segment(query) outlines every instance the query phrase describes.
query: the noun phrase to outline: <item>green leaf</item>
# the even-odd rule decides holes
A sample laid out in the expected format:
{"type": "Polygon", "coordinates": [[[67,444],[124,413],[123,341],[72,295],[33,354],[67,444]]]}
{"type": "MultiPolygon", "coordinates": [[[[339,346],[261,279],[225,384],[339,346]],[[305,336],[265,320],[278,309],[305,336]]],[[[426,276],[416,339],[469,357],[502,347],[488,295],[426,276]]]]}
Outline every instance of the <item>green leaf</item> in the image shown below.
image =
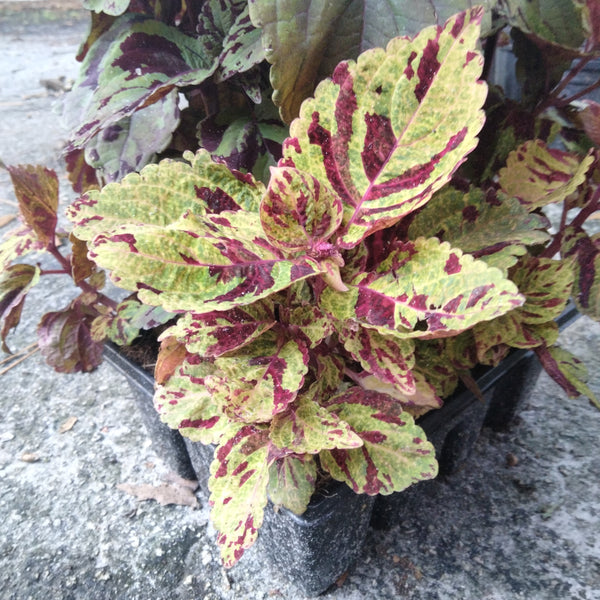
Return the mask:
{"type": "Polygon", "coordinates": [[[372,495],[381,494],[386,495],[403,490],[414,483],[435,477],[438,469],[433,446],[428,442],[422,429],[414,424],[412,416],[402,410],[400,404],[387,395],[368,391],[355,387],[331,399],[327,407],[350,425],[365,443],[361,448],[348,450],[340,449],[320,452],[321,465],[337,480],[344,481],[356,492],[372,495]]]}
{"type": "Polygon", "coordinates": [[[168,311],[195,311],[201,313],[247,305],[288,287],[294,282],[315,276],[325,270],[317,262],[307,257],[287,260],[264,239],[258,215],[244,211],[225,211],[218,215],[208,215],[198,218],[189,213],[172,225],[164,227],[148,225],[129,225],[96,236],[90,243],[90,257],[99,265],[111,271],[111,278],[119,287],[138,292],[139,300],[150,305],[160,305],[168,311]]]}
{"type": "Polygon", "coordinates": [[[189,211],[198,216],[228,210],[245,209],[257,213],[265,187],[250,176],[231,171],[224,165],[213,162],[207,151],[201,150],[196,154],[187,153],[183,155],[188,162],[165,160],[156,165],[148,165],[138,174],[133,173],[127,176],[118,184],[109,184],[100,191],[93,191],[72,203],[66,212],[74,224],[74,232],[81,240],[90,240],[96,235],[127,224],[140,224],[167,226],[189,211]]]}
{"type": "Polygon", "coordinates": [[[256,540],[263,518],[264,509],[267,503],[267,487],[269,480],[268,443],[267,430],[251,425],[244,425],[231,437],[224,438],[216,450],[214,459],[211,465],[209,482],[211,511],[211,520],[218,531],[217,542],[220,547],[222,559],[225,567],[231,567],[240,559],[245,549],[249,548],[256,540]]]}
{"type": "Polygon", "coordinates": [[[177,430],[183,435],[193,441],[205,444],[217,444],[223,435],[229,432],[232,428],[232,423],[222,411],[212,395],[205,386],[205,379],[214,373],[215,368],[212,363],[190,356],[176,370],[174,374],[162,385],[157,386],[154,397],[154,405],[162,421],[172,428],[177,430]]]}
{"type": "Polygon", "coordinates": [[[341,0],[334,2],[323,0],[249,0],[250,16],[254,25],[262,30],[262,42],[266,58],[272,65],[270,76],[272,86],[274,90],[273,101],[278,106],[283,120],[288,123],[297,115],[301,102],[312,93],[323,51],[331,35],[335,35],[334,28],[336,19],[350,3],[350,0],[341,0]]]}
{"type": "Polygon", "coordinates": [[[275,416],[271,424],[270,439],[280,449],[297,454],[316,454],[325,449],[346,448],[357,448],[363,445],[362,441],[348,424],[326,409],[318,405],[309,394],[300,396],[286,411],[275,416]]]}
{"type": "Polygon", "coordinates": [[[530,212],[515,198],[485,194],[482,190],[473,187],[467,194],[448,186],[434,195],[430,201],[416,215],[409,228],[409,238],[434,236],[467,253],[471,253],[484,260],[491,266],[501,267],[505,271],[516,263],[518,258],[526,252],[525,246],[546,243],[549,239],[548,233],[544,230],[549,224],[546,218],[542,215],[530,212]]]}
{"type": "Polygon", "coordinates": [[[276,333],[268,331],[250,344],[215,359],[214,363],[218,377],[207,383],[211,391],[220,402],[224,411],[234,419],[245,422],[268,422],[278,413],[286,410],[289,404],[293,402],[303,384],[308,368],[308,354],[305,348],[294,340],[282,341],[276,333]]]}
{"type": "Polygon", "coordinates": [[[129,6],[131,0],[82,0],[83,7],[94,12],[103,12],[110,15],[116,16],[124,13],[129,6]]]}
{"type": "Polygon", "coordinates": [[[314,491],[317,478],[317,468],[313,455],[288,455],[273,462],[269,468],[269,475],[268,494],[271,501],[276,507],[283,506],[298,515],[302,514],[306,509],[314,491]]]}
{"type": "Polygon", "coordinates": [[[499,173],[499,183],[505,193],[516,198],[530,210],[542,207],[552,203],[561,202],[571,194],[585,181],[587,172],[594,162],[594,156],[590,153],[583,160],[577,155],[556,149],[548,148],[542,140],[531,140],[509,154],[505,168],[501,169],[499,173]]]}
{"type": "Polygon", "coordinates": [[[399,243],[397,248],[370,273],[357,275],[349,284],[349,292],[338,292],[328,288],[321,293],[320,307],[338,320],[354,322],[377,329],[384,334],[389,333],[405,337],[442,337],[464,331],[479,322],[495,318],[521,305],[524,300],[514,283],[504,278],[501,272],[435,238],[419,238],[413,242],[399,243]]]}
{"type": "Polygon", "coordinates": [[[342,202],[328,187],[310,174],[289,167],[271,168],[271,177],[267,191],[262,201],[260,211],[263,229],[271,244],[288,254],[311,251],[317,257],[328,251],[331,255],[332,246],[326,243],[340,225],[342,217],[342,202]]]}
{"type": "Polygon", "coordinates": [[[526,33],[532,34],[537,38],[559,45],[578,49],[584,40],[584,35],[581,14],[573,0],[538,0],[534,1],[528,0],[505,0],[499,4],[501,14],[506,17],[511,25],[526,33]]]}
{"type": "Polygon", "coordinates": [[[82,63],[81,73],[65,103],[65,114],[75,123],[76,129],[67,150],[83,146],[100,131],[128,117],[138,110],[158,101],[174,89],[199,84],[211,76],[218,64],[203,51],[202,44],[197,40],[164,23],[135,14],[126,14],[117,18],[108,31],[104,32],[91,46],[82,63]]]}
{"type": "Polygon", "coordinates": [[[0,271],[0,339],[3,351],[9,353],[11,352],[6,344],[6,339],[11,329],[14,329],[19,324],[23,307],[27,293],[39,282],[40,273],[40,269],[31,265],[21,264],[16,264],[7,267],[0,271]]]}
{"type": "Polygon", "coordinates": [[[189,352],[209,357],[216,357],[231,351],[237,350],[252,342],[276,324],[276,321],[272,304],[267,301],[258,301],[248,306],[234,308],[227,311],[217,311],[201,314],[190,312],[184,314],[175,325],[165,332],[162,337],[173,336],[185,343],[189,352]]]}
{"type": "Polygon", "coordinates": [[[290,136],[284,145],[284,160],[281,164],[309,172],[321,182],[327,182],[344,204],[344,214],[338,242],[343,248],[350,248],[375,231],[389,226],[426,203],[434,192],[444,185],[477,144],[476,136],[485,121],[482,107],[486,94],[486,85],[479,81],[483,60],[477,50],[482,9],[456,15],[445,26],[425,29],[414,39],[394,38],[385,49],[375,49],[364,52],[357,61],[341,62],[330,80],[323,81],[315,92],[315,98],[304,101],[299,118],[290,126],[290,136]]]}
{"type": "Polygon", "coordinates": [[[585,365],[568,351],[559,347],[547,348],[543,347],[535,350],[543,366],[547,372],[565,391],[569,397],[578,397],[580,394],[586,396],[596,407],[600,409],[600,402],[596,397],[594,393],[587,385],[588,374],[585,365]]]}
{"type": "Polygon", "coordinates": [[[414,344],[412,340],[395,338],[389,335],[384,335],[373,329],[361,327],[351,323],[340,330],[340,338],[345,348],[358,363],[368,372],[374,375],[379,379],[393,386],[403,393],[409,395],[415,393],[416,389],[412,369],[414,365],[414,344]]]}

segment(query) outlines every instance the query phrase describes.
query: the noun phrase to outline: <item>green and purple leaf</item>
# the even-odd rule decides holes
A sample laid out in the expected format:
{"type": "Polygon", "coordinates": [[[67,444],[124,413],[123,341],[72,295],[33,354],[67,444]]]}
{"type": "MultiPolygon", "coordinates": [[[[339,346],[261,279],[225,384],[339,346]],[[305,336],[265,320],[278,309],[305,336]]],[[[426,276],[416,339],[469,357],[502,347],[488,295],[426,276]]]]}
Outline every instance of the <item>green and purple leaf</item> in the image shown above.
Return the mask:
{"type": "Polygon", "coordinates": [[[92,322],[98,314],[95,310],[86,304],[82,296],[72,301],[65,310],[46,313],[42,318],[38,326],[38,346],[47,363],[60,373],[88,372],[96,368],[102,361],[103,343],[94,340],[91,333],[92,322]]]}
{"type": "Polygon", "coordinates": [[[45,249],[45,245],[28,225],[23,225],[9,231],[5,234],[0,242],[0,272],[4,270],[14,260],[30,253],[42,251],[45,249]]]}
{"type": "Polygon", "coordinates": [[[447,241],[453,246],[484,260],[488,265],[500,268],[505,272],[516,263],[519,256],[525,254],[527,246],[546,243],[549,239],[549,235],[544,229],[549,226],[549,222],[543,215],[532,213],[516,199],[494,194],[486,194],[478,188],[472,188],[467,194],[448,186],[435,194],[411,222],[408,232],[410,238],[435,236],[442,241],[447,241]]]}
{"type": "Polygon", "coordinates": [[[271,423],[269,438],[273,444],[284,451],[296,454],[317,454],[323,450],[340,448],[347,449],[358,448],[363,445],[362,439],[351,429],[349,425],[328,410],[322,407],[313,400],[310,394],[303,394],[283,413],[276,414],[271,423]]]}
{"type": "Polygon", "coordinates": [[[269,468],[268,497],[276,507],[282,506],[299,515],[305,511],[314,492],[317,479],[317,469],[314,456],[308,455],[288,455],[274,461],[269,468]]]}
{"type": "Polygon", "coordinates": [[[342,449],[321,452],[319,456],[323,467],[337,480],[344,481],[356,492],[372,495],[381,494],[386,495],[403,490],[417,481],[435,478],[438,468],[433,446],[428,442],[422,429],[414,424],[413,417],[402,409],[400,404],[388,395],[364,390],[357,386],[332,398],[327,404],[327,408],[349,424],[364,442],[363,447],[348,450],[342,449]]]}
{"type": "Polygon", "coordinates": [[[247,306],[233,308],[227,311],[213,311],[209,313],[198,314],[193,312],[188,312],[181,316],[176,325],[168,329],[163,336],[174,336],[185,344],[189,352],[208,357],[217,357],[228,352],[237,350],[252,342],[276,324],[275,316],[272,304],[267,301],[259,301],[247,306]]]}
{"type": "Polygon", "coordinates": [[[129,6],[131,0],[82,0],[83,7],[94,12],[102,12],[110,15],[117,16],[123,14],[129,6]]]}
{"type": "Polygon", "coordinates": [[[573,266],[575,274],[574,299],[578,309],[583,313],[596,320],[600,320],[600,279],[597,275],[600,271],[600,234],[589,236],[583,229],[570,227],[566,229],[561,250],[562,255],[566,258],[574,258],[573,266]]]}
{"type": "Polygon", "coordinates": [[[289,404],[294,401],[303,384],[308,368],[309,355],[304,345],[294,340],[281,340],[278,335],[271,330],[249,344],[236,351],[216,358],[214,364],[218,378],[207,384],[226,413],[233,419],[248,423],[255,422],[268,422],[278,413],[285,411],[289,404]]]}
{"type": "Polygon", "coordinates": [[[55,172],[42,166],[27,165],[7,166],[12,181],[19,208],[19,212],[23,221],[35,234],[40,243],[46,246],[51,242],[53,243],[57,221],[58,195],[58,179],[55,172]]]}
{"type": "MultiPolygon", "coordinates": [[[[186,360],[161,384],[157,386],[154,397],[154,405],[162,421],[172,428],[177,430],[183,435],[193,441],[205,444],[217,444],[223,435],[238,426],[229,420],[206,387],[205,379],[213,375],[216,367],[210,362],[201,360],[197,357],[188,356],[186,360]]],[[[162,374],[160,380],[166,379],[162,374]]]]}
{"type": "Polygon", "coordinates": [[[486,94],[486,85],[479,81],[483,60],[477,50],[479,25],[483,12],[480,8],[456,16],[443,27],[429,27],[413,39],[395,37],[385,49],[368,50],[354,61],[341,63],[336,69],[331,80],[322,81],[315,92],[315,98],[304,101],[299,118],[291,124],[290,136],[284,145],[284,159],[280,164],[309,172],[321,182],[326,182],[342,200],[344,212],[338,243],[345,248],[352,248],[371,233],[391,225],[426,203],[434,192],[444,185],[477,144],[476,136],[484,123],[482,107],[486,94]]]}
{"type": "Polygon", "coordinates": [[[400,390],[397,386],[383,381],[374,375],[364,372],[357,376],[357,382],[363,389],[389,395],[400,403],[404,410],[410,414],[415,418],[422,416],[431,410],[441,408],[443,402],[436,393],[435,388],[428,382],[423,374],[416,370],[412,371],[415,387],[415,391],[411,394],[407,394],[400,390]]]}
{"type": "Polygon", "coordinates": [[[187,153],[183,156],[188,162],[164,160],[158,164],[148,165],[138,174],[133,173],[127,176],[118,184],[109,184],[100,191],[93,191],[72,203],[66,212],[74,225],[74,234],[87,241],[96,235],[127,224],[140,224],[167,226],[189,211],[198,216],[228,210],[245,209],[257,213],[265,187],[250,176],[231,171],[224,165],[213,162],[207,151],[201,150],[194,155],[187,153]]]}
{"type": "Polygon", "coordinates": [[[6,344],[6,339],[11,329],[14,329],[19,324],[23,307],[27,294],[35,284],[39,283],[40,269],[31,265],[23,264],[15,264],[4,268],[0,272],[0,340],[2,344],[3,352],[10,353],[10,350],[6,344]]]}
{"type": "Polygon", "coordinates": [[[479,322],[493,319],[521,305],[524,300],[514,283],[504,278],[500,270],[492,268],[444,242],[440,243],[436,238],[420,238],[412,242],[398,243],[396,249],[370,273],[358,275],[348,283],[349,292],[338,292],[326,287],[321,295],[320,304],[322,309],[341,321],[355,322],[378,330],[384,334],[391,333],[403,337],[445,337],[466,330],[479,322]]]}
{"type": "Polygon", "coordinates": [[[287,260],[264,238],[258,214],[241,211],[224,211],[218,215],[194,216],[188,213],[172,226],[130,225],[96,236],[90,243],[90,256],[98,265],[111,271],[111,278],[119,287],[137,292],[141,301],[151,305],[160,305],[168,311],[193,311],[201,313],[229,309],[250,304],[288,287],[293,283],[317,275],[325,270],[320,264],[306,256],[287,260]]]}
{"type": "MultiPolygon", "coordinates": [[[[80,76],[66,102],[65,113],[77,126],[67,150],[83,146],[99,132],[157,101],[176,89],[201,83],[212,75],[217,65],[204,51],[198,40],[182,33],[175,28],[155,20],[132,14],[127,14],[119,17],[91,46],[84,59],[80,76]]],[[[174,111],[172,105],[167,112],[174,111]]]]}
{"type": "Polygon", "coordinates": [[[271,168],[271,178],[260,208],[261,222],[265,233],[271,244],[291,256],[300,252],[308,252],[316,258],[327,257],[334,251],[333,245],[326,243],[340,225],[342,218],[342,202],[325,184],[321,183],[309,173],[287,167],[271,168]]]}
{"type": "Polygon", "coordinates": [[[587,384],[588,373],[585,365],[568,351],[559,347],[546,348],[546,347],[535,349],[539,359],[547,373],[556,381],[571,398],[577,397],[584,394],[596,407],[600,409],[600,402],[587,384]]]}
{"type": "Polygon", "coordinates": [[[224,437],[215,452],[215,457],[210,468],[211,475],[209,481],[211,512],[211,519],[218,532],[217,540],[225,567],[231,567],[240,559],[245,550],[255,542],[263,520],[264,509],[267,503],[267,488],[269,481],[269,456],[268,430],[252,425],[243,425],[230,437],[224,437]]]}
{"type": "Polygon", "coordinates": [[[501,169],[499,173],[499,182],[502,189],[507,195],[518,198],[521,203],[531,210],[553,203],[561,202],[574,192],[585,181],[587,172],[596,158],[590,153],[583,160],[575,154],[547,147],[542,140],[531,140],[509,154],[505,168],[501,169]]]}
{"type": "Polygon", "coordinates": [[[139,171],[154,159],[156,155],[167,147],[180,120],[177,90],[172,90],[162,98],[101,130],[85,145],[85,160],[102,178],[104,182],[120,181],[128,173],[139,171]]]}
{"type": "Polygon", "coordinates": [[[343,346],[351,355],[367,372],[373,374],[379,379],[391,385],[403,394],[410,395],[416,392],[415,382],[412,370],[414,366],[414,342],[409,339],[399,339],[391,335],[385,335],[373,329],[358,326],[348,321],[339,333],[343,346]]]}

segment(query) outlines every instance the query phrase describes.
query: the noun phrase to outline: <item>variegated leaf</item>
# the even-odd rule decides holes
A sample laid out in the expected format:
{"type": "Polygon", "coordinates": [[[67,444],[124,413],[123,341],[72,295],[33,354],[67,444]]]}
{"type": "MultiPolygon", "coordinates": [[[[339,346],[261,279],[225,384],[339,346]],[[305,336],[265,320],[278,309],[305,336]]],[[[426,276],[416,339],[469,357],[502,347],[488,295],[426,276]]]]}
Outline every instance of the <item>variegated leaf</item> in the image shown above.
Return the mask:
{"type": "Polygon", "coordinates": [[[276,507],[282,506],[299,515],[305,511],[314,491],[317,478],[317,468],[313,455],[288,455],[273,462],[269,468],[269,475],[268,494],[271,501],[276,507]]]}
{"type": "Polygon", "coordinates": [[[214,363],[218,378],[208,386],[222,406],[224,411],[234,419],[248,423],[255,422],[268,422],[278,413],[284,411],[295,398],[303,384],[308,368],[308,353],[305,347],[294,340],[284,341],[274,331],[269,331],[250,344],[238,350],[216,358],[214,363]]]}
{"type": "Polygon", "coordinates": [[[501,169],[499,173],[499,183],[505,193],[516,198],[530,210],[542,207],[548,204],[561,202],[574,192],[585,180],[587,172],[594,161],[594,156],[590,153],[582,160],[578,155],[547,147],[542,140],[531,140],[509,154],[505,168],[501,169]]]}
{"type": "Polygon", "coordinates": [[[426,380],[425,376],[417,370],[412,371],[415,384],[415,392],[411,394],[407,394],[402,391],[396,386],[386,382],[371,374],[364,372],[358,376],[357,382],[363,389],[389,395],[400,403],[405,411],[412,415],[415,418],[422,416],[431,410],[441,408],[443,402],[436,393],[434,386],[426,380]]]}
{"type": "Polygon", "coordinates": [[[130,0],[82,0],[82,4],[84,8],[97,12],[102,12],[114,16],[122,14],[126,11],[130,3],[130,0]]]}
{"type": "Polygon", "coordinates": [[[348,321],[340,332],[340,338],[345,348],[351,355],[353,359],[359,362],[364,369],[386,383],[390,384],[406,395],[414,394],[416,390],[414,377],[412,371],[414,364],[414,342],[409,339],[399,339],[389,335],[385,335],[373,329],[358,326],[348,321]]]}
{"type": "Polygon", "coordinates": [[[0,271],[2,271],[13,261],[32,252],[36,252],[44,250],[45,246],[38,238],[34,231],[28,225],[22,225],[6,233],[3,237],[0,243],[0,271]]]}
{"type": "Polygon", "coordinates": [[[314,380],[309,391],[310,395],[322,403],[338,392],[345,376],[345,370],[346,364],[344,358],[334,352],[325,344],[313,350],[313,355],[316,365],[311,365],[311,379],[314,380]]]}
{"type": "Polygon", "coordinates": [[[210,468],[211,475],[209,481],[211,512],[211,519],[218,532],[217,541],[221,551],[221,556],[225,567],[231,567],[240,559],[244,551],[255,542],[263,520],[264,509],[267,503],[267,487],[269,480],[268,443],[267,430],[253,425],[243,425],[234,435],[223,439],[215,452],[215,457],[210,468]]]}
{"type": "Polygon", "coordinates": [[[82,149],[77,149],[65,154],[65,161],[69,180],[74,191],[79,195],[83,194],[92,189],[99,189],[100,186],[97,177],[96,172],[85,160],[85,151],[82,149]]]}
{"type": "Polygon", "coordinates": [[[356,492],[372,495],[379,494],[387,495],[404,489],[416,482],[435,477],[438,469],[434,448],[427,440],[422,429],[414,423],[412,416],[403,410],[399,403],[387,395],[354,387],[330,400],[327,407],[350,425],[365,443],[361,448],[348,450],[340,449],[320,452],[321,465],[337,480],[344,481],[356,492]]]}
{"type": "Polygon", "coordinates": [[[440,243],[436,238],[420,239],[402,244],[369,274],[359,275],[349,282],[349,292],[338,292],[328,288],[322,292],[320,302],[321,308],[340,321],[354,321],[382,332],[408,337],[442,337],[466,330],[481,321],[489,320],[520,306],[524,300],[514,283],[504,278],[499,270],[492,268],[446,243],[440,243]]]}
{"type": "Polygon", "coordinates": [[[579,310],[585,314],[596,320],[600,320],[600,278],[596,277],[600,270],[600,234],[589,236],[583,229],[567,228],[564,235],[561,251],[565,258],[574,258],[573,268],[575,272],[574,299],[579,310]]]}
{"type": "Polygon", "coordinates": [[[315,98],[304,101],[299,119],[292,123],[288,140],[284,143],[284,165],[307,171],[322,182],[326,181],[343,202],[344,212],[339,244],[350,249],[371,233],[392,224],[426,203],[434,192],[443,186],[477,143],[476,136],[483,124],[484,116],[481,109],[486,95],[486,85],[478,81],[483,61],[476,48],[483,9],[478,8],[450,19],[445,26],[425,29],[414,39],[394,38],[385,49],[373,49],[362,54],[356,62],[343,62],[336,69],[331,80],[322,81],[315,92],[315,98]]]}
{"type": "Polygon", "coordinates": [[[133,225],[125,226],[95,237],[90,244],[90,256],[98,265],[111,271],[111,278],[122,288],[137,292],[141,302],[152,305],[160,305],[168,311],[195,311],[201,313],[247,305],[288,287],[293,283],[319,274],[324,269],[315,261],[307,257],[286,260],[263,236],[258,214],[241,211],[225,211],[217,215],[208,215],[198,218],[189,213],[171,226],[133,225]]]}
{"type": "Polygon", "coordinates": [[[216,61],[206,54],[198,40],[162,22],[129,13],[118,17],[109,29],[92,44],[83,61],[80,75],[66,101],[65,113],[77,126],[68,148],[69,151],[83,146],[100,131],[131,115],[137,110],[157,101],[176,88],[199,84],[211,76],[217,65],[216,61]]]}
{"type": "Polygon", "coordinates": [[[115,313],[110,314],[106,319],[106,334],[111,340],[120,345],[130,345],[140,333],[141,330],[146,330],[154,328],[164,324],[175,317],[175,314],[165,311],[161,306],[150,306],[142,304],[135,298],[129,298],[119,303],[115,313]]]}
{"type": "Polygon", "coordinates": [[[570,397],[586,396],[596,407],[600,409],[600,402],[587,384],[588,375],[586,366],[580,360],[565,349],[558,347],[547,348],[543,347],[536,350],[537,355],[546,371],[563,389],[570,397]]]}
{"type": "Polygon", "coordinates": [[[325,257],[332,252],[333,248],[327,241],[340,225],[342,217],[342,204],[338,196],[331,191],[326,184],[322,183],[310,174],[290,167],[271,168],[271,179],[260,209],[262,225],[266,235],[272,244],[288,254],[310,251],[317,257],[325,257]]]}
{"type": "Polygon", "coordinates": [[[455,368],[447,355],[446,346],[446,342],[455,338],[448,338],[446,339],[424,340],[415,340],[415,354],[417,367],[419,372],[423,373],[427,382],[433,386],[438,396],[442,398],[446,398],[453,393],[458,384],[458,376],[455,368]]]}
{"type": "Polygon", "coordinates": [[[96,271],[96,265],[87,257],[87,244],[77,238],[71,233],[69,236],[72,251],[70,259],[71,267],[71,275],[75,283],[78,284],[82,281],[92,276],[96,271]]]}
{"type": "Polygon", "coordinates": [[[132,172],[138,172],[155,158],[156,154],[166,149],[180,121],[180,112],[178,102],[178,91],[174,89],[159,100],[145,107],[99,131],[85,146],[85,160],[102,178],[104,182],[120,181],[124,176],[132,172]]]}
{"type": "Polygon", "coordinates": [[[58,179],[55,172],[42,166],[27,165],[7,166],[14,187],[14,191],[18,202],[20,215],[25,223],[35,234],[40,243],[46,246],[51,240],[53,243],[57,221],[58,195],[58,179]]]}
{"type": "Polygon", "coordinates": [[[173,336],[184,342],[189,352],[209,357],[215,357],[241,348],[253,341],[276,324],[276,321],[272,304],[267,301],[259,301],[247,306],[233,308],[227,311],[213,311],[209,313],[198,314],[193,312],[186,313],[178,320],[177,324],[167,330],[162,336],[173,336]]]}
{"type": "Polygon", "coordinates": [[[321,450],[339,448],[357,448],[363,445],[361,438],[351,429],[349,425],[332,413],[315,402],[309,394],[302,394],[285,412],[277,414],[271,423],[270,439],[280,449],[297,454],[318,454],[321,450]]]}
{"type": "Polygon", "coordinates": [[[257,213],[265,187],[250,176],[231,171],[224,165],[213,162],[208,152],[201,150],[196,154],[185,153],[188,162],[165,160],[156,165],[148,165],[138,174],[133,173],[127,176],[118,184],[109,184],[100,191],[92,191],[76,201],[68,208],[67,215],[74,224],[74,233],[81,239],[90,240],[96,235],[126,224],[140,224],[167,226],[189,211],[197,215],[242,209],[257,213]]]}
{"type": "Polygon", "coordinates": [[[289,324],[294,334],[302,338],[310,348],[313,348],[323,341],[335,331],[332,320],[314,305],[303,305],[292,309],[289,313],[289,324]]]}
{"type": "Polygon", "coordinates": [[[221,410],[210,391],[206,388],[204,380],[214,373],[214,367],[210,362],[201,360],[196,357],[189,356],[163,384],[157,386],[154,397],[154,405],[159,414],[162,421],[193,441],[205,444],[217,444],[223,435],[235,427],[221,410]]]}
{"type": "Polygon", "coordinates": [[[519,256],[525,253],[525,246],[546,243],[550,237],[544,229],[549,226],[548,220],[542,215],[530,212],[515,199],[497,195],[486,195],[481,189],[473,188],[467,193],[447,186],[434,195],[412,221],[409,230],[409,238],[436,236],[442,241],[447,241],[453,246],[484,260],[491,266],[502,266],[505,271],[515,264],[519,256]]]}
{"type": "Polygon", "coordinates": [[[539,324],[546,323],[555,319],[562,313],[571,295],[574,278],[573,265],[571,261],[561,261],[530,256],[520,262],[518,266],[512,273],[512,279],[525,297],[525,303],[515,311],[524,323],[531,324],[539,324]]]}
{"type": "Polygon", "coordinates": [[[264,60],[265,54],[261,42],[261,31],[253,26],[248,11],[248,6],[245,6],[234,22],[223,42],[223,48],[219,58],[219,67],[216,74],[216,81],[224,81],[239,73],[243,73],[264,60]]]}
{"type": "Polygon", "coordinates": [[[3,351],[9,353],[11,352],[6,344],[6,339],[11,329],[14,329],[19,324],[23,307],[27,293],[39,282],[40,273],[40,269],[31,265],[21,264],[17,264],[6,267],[0,271],[0,339],[3,351]]]}

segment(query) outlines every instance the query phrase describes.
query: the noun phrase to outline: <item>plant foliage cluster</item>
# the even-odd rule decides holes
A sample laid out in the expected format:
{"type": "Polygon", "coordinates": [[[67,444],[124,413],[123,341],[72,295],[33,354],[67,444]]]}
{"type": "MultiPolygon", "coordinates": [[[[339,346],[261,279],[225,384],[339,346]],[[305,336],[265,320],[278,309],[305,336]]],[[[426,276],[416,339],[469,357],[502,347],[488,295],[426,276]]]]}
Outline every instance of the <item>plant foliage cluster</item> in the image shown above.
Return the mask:
{"type": "Polygon", "coordinates": [[[593,396],[585,383],[585,367],[557,345],[557,319],[571,297],[588,317],[600,318],[600,238],[583,227],[600,208],[600,104],[582,98],[598,84],[571,95],[569,84],[600,52],[600,3],[596,0],[489,0],[479,7],[465,0],[423,3],[396,0],[204,0],[85,0],[91,15],[91,30],[79,53],[81,75],[65,104],[75,122],[66,155],[71,183],[80,196],[67,210],[74,227],[67,241],[57,233],[58,184],[56,174],[39,166],[9,166],[23,221],[0,245],[0,335],[6,352],[8,332],[18,324],[27,292],[46,275],[69,274],[81,292],[65,309],[42,316],[38,342],[48,362],[59,371],[87,371],[99,365],[104,339],[127,345],[143,330],[165,323],[156,370],[155,406],[166,423],[194,441],[216,445],[209,484],[213,519],[226,566],[233,565],[255,540],[268,499],[299,514],[306,509],[321,471],[366,494],[390,494],[437,473],[434,449],[414,419],[440,405],[477,364],[496,365],[514,348],[534,349],[547,371],[572,396],[593,396]],[[521,95],[513,100],[489,79],[493,62],[511,43],[521,95]],[[119,304],[103,293],[104,271],[131,296],[119,304]],[[37,251],[52,254],[60,268],[49,271],[21,258],[37,251]],[[552,229],[544,209],[559,206],[560,222],[552,229]]]}

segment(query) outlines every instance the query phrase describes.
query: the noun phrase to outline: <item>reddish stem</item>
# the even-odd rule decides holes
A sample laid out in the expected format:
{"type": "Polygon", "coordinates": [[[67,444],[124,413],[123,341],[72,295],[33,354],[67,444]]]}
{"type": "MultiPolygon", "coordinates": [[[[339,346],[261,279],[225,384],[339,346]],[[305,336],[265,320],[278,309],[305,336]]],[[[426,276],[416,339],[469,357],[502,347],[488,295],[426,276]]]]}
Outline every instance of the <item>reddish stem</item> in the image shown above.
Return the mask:
{"type": "MultiPolygon", "coordinates": [[[[69,260],[63,256],[53,241],[51,242],[46,249],[59,263],[63,267],[62,271],[57,270],[44,272],[44,274],[66,274],[71,276],[71,265],[69,260]]],[[[84,280],[74,283],[85,293],[91,293],[96,295],[99,302],[116,311],[117,304],[114,300],[103,294],[96,289],[84,280]]]]}

